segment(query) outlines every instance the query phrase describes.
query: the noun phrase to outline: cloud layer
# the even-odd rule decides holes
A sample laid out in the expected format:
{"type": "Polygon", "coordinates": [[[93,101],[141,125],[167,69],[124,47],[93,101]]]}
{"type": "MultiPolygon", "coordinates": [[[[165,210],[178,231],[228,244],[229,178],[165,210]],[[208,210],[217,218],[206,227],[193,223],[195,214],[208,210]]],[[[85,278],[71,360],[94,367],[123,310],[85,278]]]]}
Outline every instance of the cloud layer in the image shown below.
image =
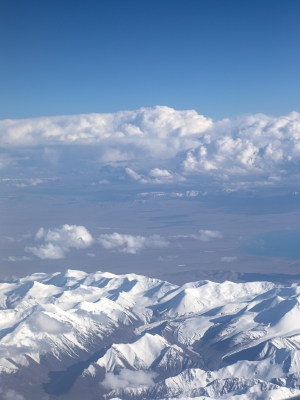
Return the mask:
{"type": "Polygon", "coordinates": [[[177,111],[168,107],[158,106],[151,108],[142,108],[136,111],[123,111],[113,114],[90,114],[70,116],[48,117],[20,120],[0,120],[0,145],[5,148],[18,147],[22,146],[26,147],[76,144],[89,145],[101,144],[106,150],[100,154],[103,163],[128,160],[134,158],[136,149],[143,149],[143,152],[157,158],[165,157],[168,152],[169,157],[174,157],[179,151],[186,150],[197,145],[197,136],[212,126],[212,121],[194,111],[177,111]]]}
{"type": "Polygon", "coordinates": [[[284,117],[269,117],[261,114],[249,116],[241,117],[234,121],[226,120],[215,123],[209,134],[201,140],[201,144],[188,152],[184,161],[184,169],[188,172],[202,173],[207,172],[225,177],[235,175],[259,174],[267,175],[274,174],[274,178],[284,175],[287,171],[285,169],[299,163],[300,157],[300,117],[299,113],[294,112],[284,117]]]}
{"type": "MultiPolygon", "coordinates": [[[[86,249],[95,244],[100,244],[104,249],[130,254],[136,254],[147,248],[165,248],[172,244],[171,238],[177,240],[182,238],[186,238],[198,240],[205,242],[216,239],[221,239],[223,236],[220,231],[214,230],[200,230],[195,234],[176,235],[172,236],[168,239],[158,234],[148,236],[125,234],[115,232],[107,234],[101,234],[96,240],[87,229],[86,227],[82,226],[64,224],[60,227],[46,230],[42,226],[35,235],[35,241],[38,244],[34,246],[26,246],[25,251],[32,254],[41,259],[63,259],[71,249],[86,249]]],[[[9,256],[7,260],[12,262],[29,260],[32,258],[25,256],[9,256]]],[[[89,256],[95,256],[95,253],[88,253],[89,256]]]]}
{"type": "MultiPolygon", "coordinates": [[[[168,107],[159,106],[151,108],[144,108],[134,111],[123,111],[112,114],[94,114],[52,117],[21,120],[0,120],[0,144],[3,150],[0,161],[0,168],[5,169],[20,162],[20,152],[39,151],[45,161],[54,166],[61,160],[63,165],[65,161],[64,152],[68,148],[79,146],[84,147],[86,160],[94,159],[99,167],[107,165],[122,167],[125,175],[136,182],[144,184],[166,184],[184,181],[196,176],[207,176],[228,186],[232,184],[245,184],[277,185],[287,181],[293,184],[299,180],[300,152],[300,114],[295,112],[279,117],[268,116],[261,114],[244,116],[233,120],[227,119],[217,122],[198,114],[196,111],[177,111],[168,107]]],[[[40,181],[32,181],[34,185],[40,181]]]]}
{"type": "MultiPolygon", "coordinates": [[[[25,251],[33,254],[40,259],[62,259],[72,249],[86,249],[96,242],[106,249],[131,254],[135,254],[146,248],[162,248],[166,247],[171,243],[165,238],[156,234],[149,236],[123,234],[115,232],[111,234],[102,234],[95,240],[85,226],[70,225],[66,224],[58,228],[45,230],[42,226],[35,235],[35,241],[39,243],[35,246],[26,246],[25,251]]],[[[28,260],[31,258],[24,256],[20,257],[10,256],[7,261],[21,261],[28,260]]]]}

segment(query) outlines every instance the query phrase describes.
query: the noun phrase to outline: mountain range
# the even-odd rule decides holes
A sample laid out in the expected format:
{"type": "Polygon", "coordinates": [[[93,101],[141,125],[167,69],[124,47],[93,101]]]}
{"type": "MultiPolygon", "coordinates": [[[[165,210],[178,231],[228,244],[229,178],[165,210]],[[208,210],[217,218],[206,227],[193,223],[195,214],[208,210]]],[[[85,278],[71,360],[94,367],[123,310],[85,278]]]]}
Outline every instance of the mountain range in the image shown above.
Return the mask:
{"type": "Polygon", "coordinates": [[[108,272],[87,273],[79,270],[69,270],[52,274],[38,273],[22,278],[0,283],[0,395],[6,400],[79,400],[122,399],[126,400],[151,399],[284,399],[300,395],[300,285],[296,283],[286,285],[269,282],[247,282],[243,283],[202,281],[187,283],[181,286],[135,274],[116,275],[108,272]]]}

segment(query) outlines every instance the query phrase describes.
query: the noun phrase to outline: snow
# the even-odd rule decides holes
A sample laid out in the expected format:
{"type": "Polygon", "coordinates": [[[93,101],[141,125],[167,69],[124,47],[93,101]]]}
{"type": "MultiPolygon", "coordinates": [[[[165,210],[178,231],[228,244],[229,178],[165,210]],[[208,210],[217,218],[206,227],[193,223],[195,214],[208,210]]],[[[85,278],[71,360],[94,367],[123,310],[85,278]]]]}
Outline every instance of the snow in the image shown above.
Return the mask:
{"type": "Polygon", "coordinates": [[[213,322],[207,321],[207,318],[199,316],[199,317],[188,318],[181,323],[178,327],[176,331],[178,341],[183,344],[190,346],[196,341],[199,340],[210,327],[213,326],[213,322]]]}
{"type": "Polygon", "coordinates": [[[102,358],[97,361],[97,365],[104,367],[108,371],[113,371],[118,366],[125,366],[127,363],[136,369],[140,368],[141,369],[149,368],[153,361],[159,357],[161,353],[168,345],[167,341],[158,335],[151,335],[147,333],[139,339],[132,343],[120,344],[116,344],[111,347],[102,358]]]}
{"type": "MultiPolygon", "coordinates": [[[[153,393],[161,393],[158,398],[245,399],[278,399],[300,394],[300,285],[282,286],[267,282],[235,283],[231,282],[218,283],[207,281],[193,282],[180,286],[134,274],[120,275],[99,271],[91,273],[69,269],[65,272],[50,274],[39,273],[10,282],[0,282],[0,374],[14,374],[29,366],[28,357],[39,363],[43,362],[43,355],[51,355],[60,360],[67,356],[78,360],[79,351],[89,352],[91,343],[95,343],[103,338],[109,343],[110,338],[117,338],[98,360],[94,360],[83,372],[82,379],[91,375],[97,381],[101,369],[113,374],[123,369],[154,371],[170,376],[169,366],[174,366],[173,376],[166,379],[158,378],[157,383],[145,388],[130,388],[132,394],[149,400],[153,393]],[[208,371],[189,365],[203,357],[205,363],[213,365],[208,371]],[[131,328],[132,336],[130,340],[118,332],[131,328]]],[[[115,392],[110,397],[123,398],[122,393],[115,392]]]]}

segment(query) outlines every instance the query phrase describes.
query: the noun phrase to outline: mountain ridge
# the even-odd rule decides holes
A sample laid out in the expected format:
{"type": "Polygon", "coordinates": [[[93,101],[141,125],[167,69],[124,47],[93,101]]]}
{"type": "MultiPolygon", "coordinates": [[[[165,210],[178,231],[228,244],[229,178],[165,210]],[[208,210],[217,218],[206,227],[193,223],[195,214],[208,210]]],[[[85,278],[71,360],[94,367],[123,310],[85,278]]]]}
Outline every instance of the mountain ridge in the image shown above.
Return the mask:
{"type": "Polygon", "coordinates": [[[50,274],[38,273],[9,282],[0,282],[1,305],[0,314],[0,388],[17,390],[26,400],[45,399],[80,400],[88,387],[90,399],[162,399],[166,398],[237,399],[280,399],[300,394],[300,284],[280,285],[270,282],[250,282],[244,283],[201,281],[187,283],[181,286],[135,274],[116,275],[108,272],[87,273],[83,271],[69,269],[64,272],[50,274]],[[31,376],[34,371],[38,371],[35,376],[24,380],[19,376],[31,376]]]}

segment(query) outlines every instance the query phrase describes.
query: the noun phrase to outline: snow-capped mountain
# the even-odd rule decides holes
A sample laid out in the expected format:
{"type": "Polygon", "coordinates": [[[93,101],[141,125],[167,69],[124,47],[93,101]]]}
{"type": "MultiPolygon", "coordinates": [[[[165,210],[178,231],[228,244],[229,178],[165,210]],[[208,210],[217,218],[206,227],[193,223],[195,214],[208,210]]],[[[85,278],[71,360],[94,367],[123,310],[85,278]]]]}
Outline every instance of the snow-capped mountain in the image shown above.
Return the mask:
{"type": "Polygon", "coordinates": [[[230,282],[216,283],[208,281],[193,282],[180,286],[134,274],[116,275],[106,272],[86,273],[82,271],[68,270],[63,273],[46,274],[40,273],[9,282],[0,282],[0,394],[15,393],[15,398],[28,400],[53,399],[74,400],[84,398],[88,400],[111,399],[166,399],[170,398],[227,399],[285,399],[300,394],[300,285],[282,286],[267,282],[235,283],[230,282]]]}

